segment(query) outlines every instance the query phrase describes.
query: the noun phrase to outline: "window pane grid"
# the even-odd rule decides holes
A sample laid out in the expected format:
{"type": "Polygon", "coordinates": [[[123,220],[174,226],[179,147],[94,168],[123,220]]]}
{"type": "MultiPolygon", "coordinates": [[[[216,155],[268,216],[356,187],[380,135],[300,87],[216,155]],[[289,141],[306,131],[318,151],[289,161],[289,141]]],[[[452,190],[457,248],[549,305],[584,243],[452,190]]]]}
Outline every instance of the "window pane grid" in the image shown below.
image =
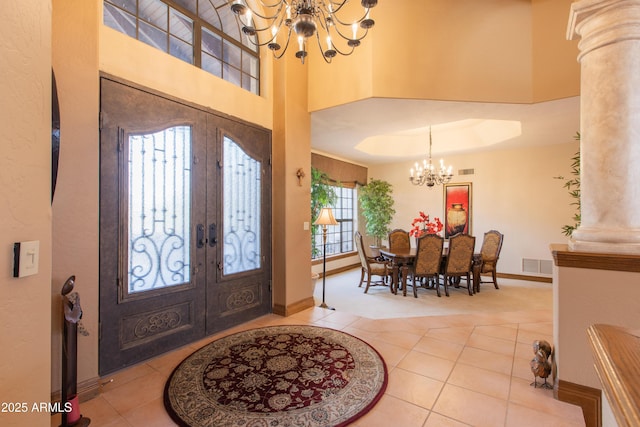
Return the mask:
{"type": "Polygon", "coordinates": [[[241,33],[239,25],[226,0],[138,0],[103,0],[103,24],[152,46],[184,61],[197,66],[214,75],[228,81],[253,93],[259,94],[259,59],[257,47],[241,33]],[[212,38],[217,38],[224,43],[224,48],[212,45],[212,38]]]}
{"type": "MultiPolygon", "coordinates": [[[[327,232],[326,255],[335,255],[354,251],[353,236],[355,229],[354,210],[355,190],[351,188],[333,187],[337,196],[337,201],[335,205],[331,206],[338,225],[327,227],[327,232]]],[[[317,226],[314,233],[313,240],[315,259],[322,258],[324,249],[323,238],[323,231],[321,226],[317,226]]]]}

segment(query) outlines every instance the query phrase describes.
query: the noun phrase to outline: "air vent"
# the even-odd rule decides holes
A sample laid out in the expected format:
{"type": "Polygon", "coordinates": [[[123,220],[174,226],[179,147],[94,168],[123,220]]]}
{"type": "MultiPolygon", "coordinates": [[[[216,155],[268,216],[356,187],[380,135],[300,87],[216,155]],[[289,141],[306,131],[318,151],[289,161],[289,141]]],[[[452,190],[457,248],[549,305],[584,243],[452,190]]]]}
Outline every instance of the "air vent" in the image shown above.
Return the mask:
{"type": "Polygon", "coordinates": [[[474,169],[472,168],[468,168],[470,169],[461,169],[458,171],[458,175],[473,175],[474,173],[474,169]]]}
{"type": "Polygon", "coordinates": [[[525,273],[552,275],[552,260],[546,260],[532,259],[522,258],[522,271],[525,273]]]}

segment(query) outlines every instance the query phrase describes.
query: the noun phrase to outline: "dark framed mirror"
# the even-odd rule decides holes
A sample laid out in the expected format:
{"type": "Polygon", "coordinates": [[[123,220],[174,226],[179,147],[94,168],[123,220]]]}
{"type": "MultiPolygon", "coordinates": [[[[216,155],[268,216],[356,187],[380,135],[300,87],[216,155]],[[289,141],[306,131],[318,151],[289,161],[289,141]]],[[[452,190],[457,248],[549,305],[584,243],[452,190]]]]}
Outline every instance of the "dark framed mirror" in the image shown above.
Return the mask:
{"type": "Polygon", "coordinates": [[[52,68],[52,85],[51,83],[52,91],[52,132],[51,137],[52,153],[51,160],[52,164],[51,173],[52,173],[51,180],[51,202],[53,202],[57,178],[60,146],[60,113],[55,75],[52,68]]]}

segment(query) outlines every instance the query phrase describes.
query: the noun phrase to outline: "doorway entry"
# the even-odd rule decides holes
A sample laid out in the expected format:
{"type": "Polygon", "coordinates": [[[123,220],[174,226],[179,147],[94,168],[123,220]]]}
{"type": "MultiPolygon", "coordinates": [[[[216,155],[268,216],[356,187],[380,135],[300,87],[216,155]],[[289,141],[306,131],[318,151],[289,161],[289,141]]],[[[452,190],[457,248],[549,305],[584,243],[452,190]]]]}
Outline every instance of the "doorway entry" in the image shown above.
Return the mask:
{"type": "Polygon", "coordinates": [[[220,115],[104,75],[101,79],[100,148],[100,309],[99,374],[104,375],[197,340],[216,332],[271,312],[271,134],[267,130],[220,115]]]}

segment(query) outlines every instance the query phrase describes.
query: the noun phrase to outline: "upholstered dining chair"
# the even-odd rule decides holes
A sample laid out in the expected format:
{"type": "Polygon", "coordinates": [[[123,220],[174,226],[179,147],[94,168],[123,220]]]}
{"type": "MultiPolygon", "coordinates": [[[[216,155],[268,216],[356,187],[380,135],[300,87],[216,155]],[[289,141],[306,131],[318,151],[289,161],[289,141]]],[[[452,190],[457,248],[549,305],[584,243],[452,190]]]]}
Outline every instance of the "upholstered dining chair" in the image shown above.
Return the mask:
{"type": "Polygon", "coordinates": [[[410,245],[410,241],[409,232],[401,229],[394,229],[388,234],[389,248],[390,251],[393,252],[401,250],[409,250],[411,246],[410,245]]]}
{"type": "Polygon", "coordinates": [[[449,244],[447,257],[443,273],[444,278],[445,294],[449,296],[448,288],[449,280],[459,278],[466,278],[467,286],[469,295],[473,295],[473,291],[471,279],[471,272],[475,242],[475,237],[465,234],[458,234],[449,238],[449,244]]]}
{"type": "Polygon", "coordinates": [[[496,267],[503,241],[504,235],[496,230],[490,230],[484,234],[484,237],[480,253],[480,275],[485,274],[491,274],[492,280],[490,281],[483,281],[480,279],[478,284],[476,284],[476,288],[479,292],[479,285],[482,283],[493,283],[495,288],[499,289],[496,277],[496,267]]]}
{"type": "Polygon", "coordinates": [[[381,262],[372,257],[367,256],[364,249],[363,240],[361,233],[357,231],[354,234],[354,239],[356,243],[357,250],[361,264],[361,278],[358,286],[361,287],[366,275],[366,285],[364,293],[368,292],[370,286],[383,285],[387,285],[388,277],[391,273],[391,271],[387,263],[381,262]],[[380,280],[372,282],[372,276],[380,276],[380,280]]]}
{"type": "Polygon", "coordinates": [[[438,281],[441,271],[443,247],[444,247],[444,238],[436,234],[426,234],[418,238],[416,257],[411,271],[413,292],[417,299],[417,288],[420,283],[419,279],[427,279],[427,284],[433,284],[429,287],[435,287],[438,297],[441,297],[438,281]]]}

